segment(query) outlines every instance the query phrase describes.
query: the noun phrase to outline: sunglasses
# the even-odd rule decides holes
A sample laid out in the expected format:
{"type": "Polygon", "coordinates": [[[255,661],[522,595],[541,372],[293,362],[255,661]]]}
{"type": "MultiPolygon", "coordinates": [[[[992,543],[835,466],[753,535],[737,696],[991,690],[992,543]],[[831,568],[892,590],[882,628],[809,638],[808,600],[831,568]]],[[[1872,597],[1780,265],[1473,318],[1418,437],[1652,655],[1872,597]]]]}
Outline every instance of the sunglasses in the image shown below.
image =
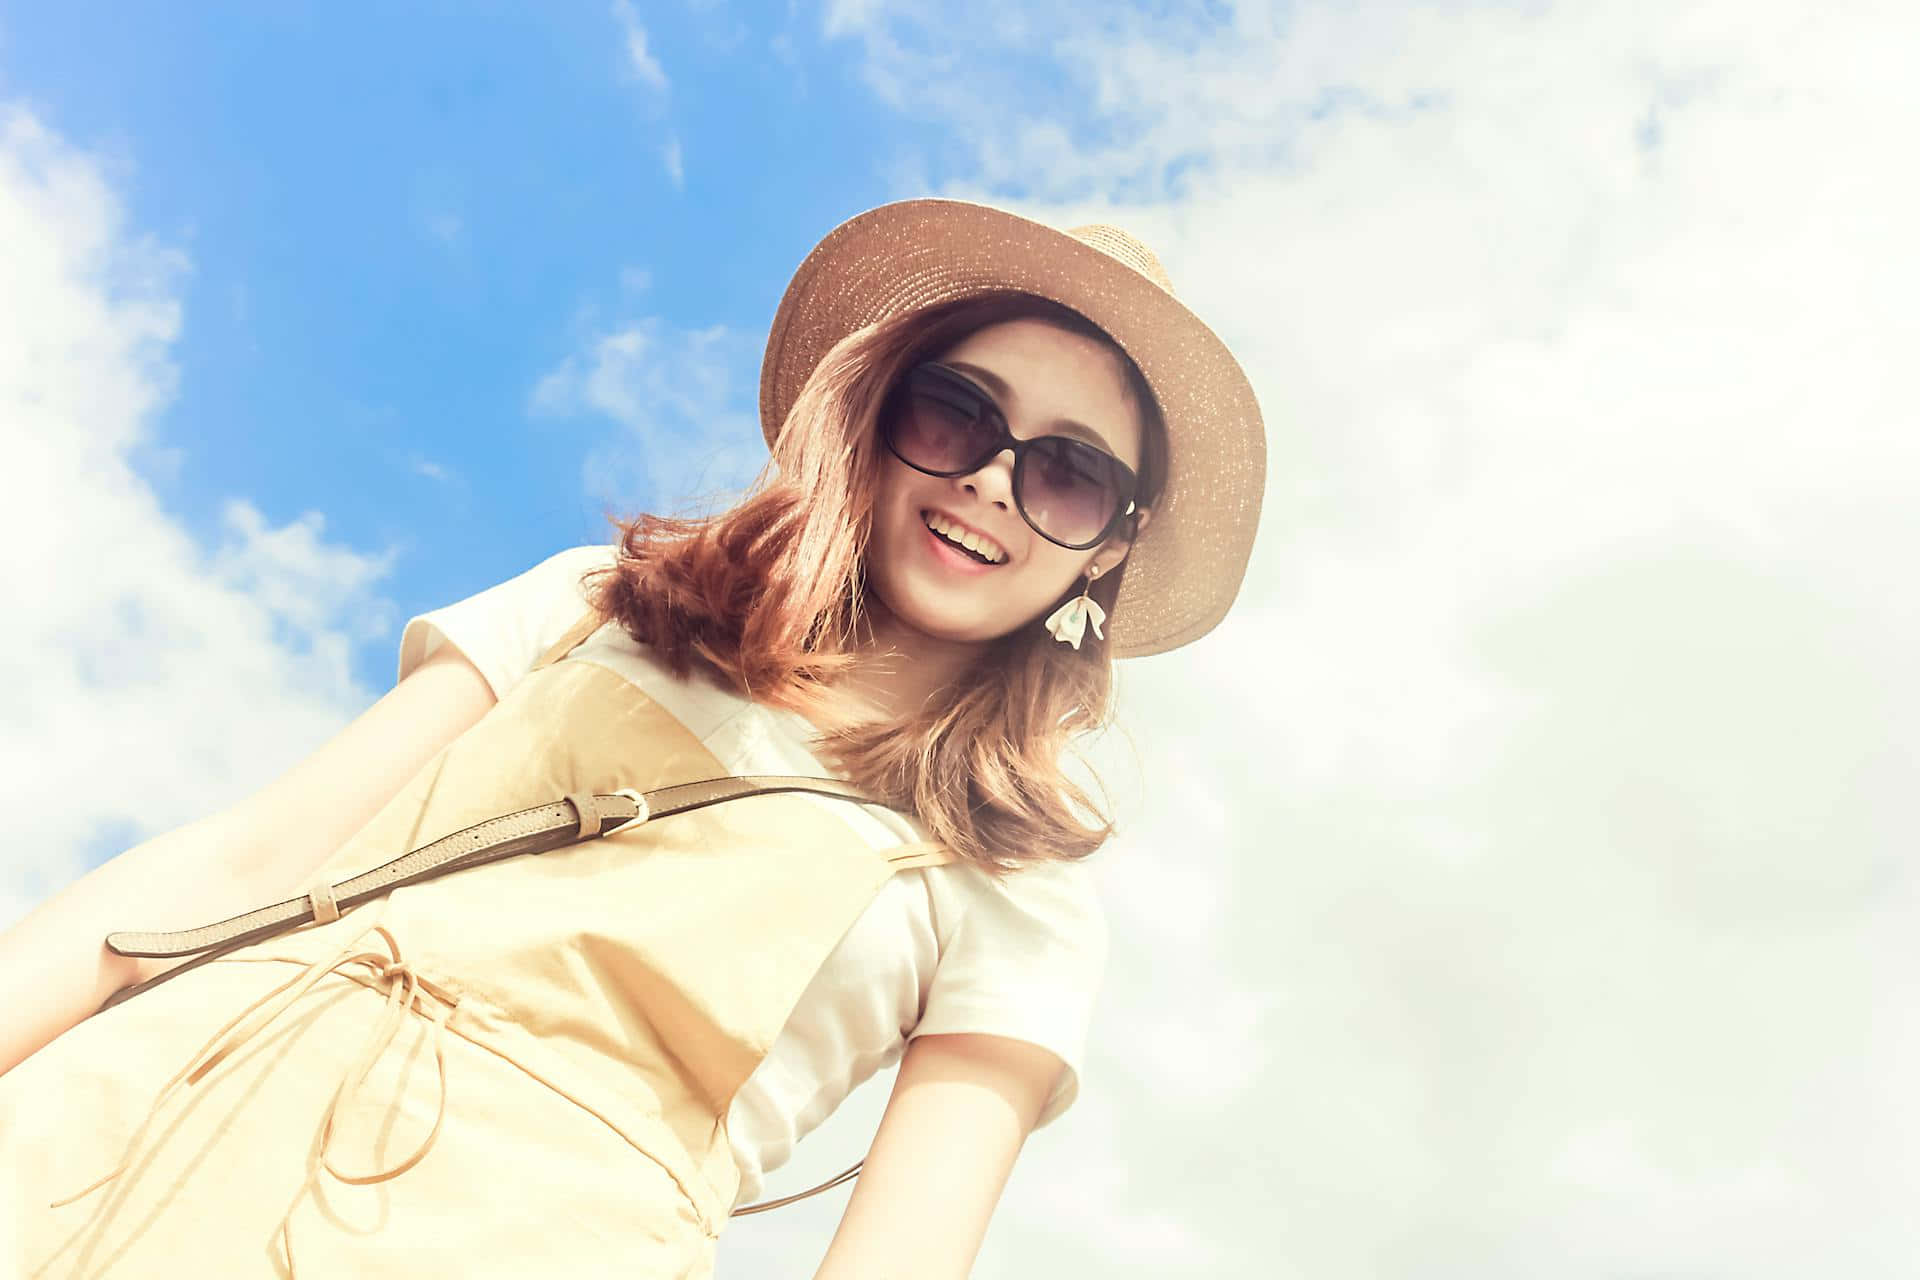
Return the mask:
{"type": "Polygon", "coordinates": [[[965,375],[933,361],[913,367],[896,387],[882,413],[881,432],[886,446],[901,462],[925,474],[941,477],[965,476],[981,469],[1001,452],[1011,450],[1014,455],[1012,489],[1015,506],[1028,525],[1046,539],[1070,550],[1084,550],[1102,543],[1133,510],[1138,481],[1134,472],[1110,453],[1086,441],[1059,435],[1017,439],[993,399],[965,375]]]}

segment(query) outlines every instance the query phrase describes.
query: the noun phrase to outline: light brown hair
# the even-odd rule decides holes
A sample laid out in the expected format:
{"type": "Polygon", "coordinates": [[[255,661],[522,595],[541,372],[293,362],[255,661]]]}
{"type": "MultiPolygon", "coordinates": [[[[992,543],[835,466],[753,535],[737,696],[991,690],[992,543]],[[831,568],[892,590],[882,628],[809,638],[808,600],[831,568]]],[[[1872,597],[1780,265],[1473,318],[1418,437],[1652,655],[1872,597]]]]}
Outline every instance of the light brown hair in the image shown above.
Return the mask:
{"type": "MultiPolygon", "coordinates": [[[[799,395],[775,443],[769,465],[743,502],[711,518],[681,519],[644,514],[614,523],[622,530],[617,561],[587,579],[595,604],[684,678],[701,659],[749,698],[804,713],[824,711],[833,679],[852,662],[848,645],[861,627],[873,496],[884,452],[876,426],[885,397],[905,371],[987,325],[1034,317],[1107,344],[1120,363],[1143,424],[1139,506],[1150,506],[1166,468],[1163,420],[1143,374],[1104,332],[1073,310],[1029,295],[1000,293],[953,302],[891,318],[851,334],[827,353],[799,395]]],[[[1053,641],[1036,622],[985,646],[969,679],[955,680],[903,722],[849,726],[824,733],[823,754],[869,795],[917,816],[932,838],[962,856],[999,871],[1030,861],[1083,858],[1110,836],[1112,825],[1062,769],[1062,757],[1076,736],[1105,724],[1111,709],[1111,663],[1097,641],[1075,650],[1053,641]]],[[[1093,586],[1094,597],[1111,609],[1125,561],[1093,586]]]]}

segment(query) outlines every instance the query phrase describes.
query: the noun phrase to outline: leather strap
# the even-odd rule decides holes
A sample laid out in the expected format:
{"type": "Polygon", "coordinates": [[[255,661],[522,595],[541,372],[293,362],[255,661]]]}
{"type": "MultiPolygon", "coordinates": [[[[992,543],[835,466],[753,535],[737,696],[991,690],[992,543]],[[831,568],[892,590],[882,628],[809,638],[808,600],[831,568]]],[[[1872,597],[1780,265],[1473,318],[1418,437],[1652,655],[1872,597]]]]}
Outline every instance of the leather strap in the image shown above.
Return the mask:
{"type": "MultiPolygon", "coordinates": [[[[313,921],[330,922],[343,912],[395,888],[521,854],[540,853],[656,819],[747,796],[797,792],[878,804],[856,788],[832,779],[769,775],[722,777],[657,789],[649,793],[571,794],[557,801],[493,818],[448,835],[338,884],[316,883],[308,893],[197,929],[166,932],[117,932],[107,936],[106,946],[120,955],[149,958],[192,957],[180,965],[114,993],[103,1009],[231,951],[313,921]]],[[[756,1214],[818,1194],[857,1176],[863,1161],[831,1179],[797,1194],[734,1209],[731,1216],[756,1214]]],[[[910,867],[939,852],[933,845],[907,845],[893,860],[910,867]]]]}
{"type": "Polygon", "coordinates": [[[853,787],[833,779],[771,775],[747,775],[716,778],[661,788],[643,795],[632,791],[571,797],[493,818],[448,835],[334,886],[321,886],[275,904],[199,928],[167,932],[117,932],[106,936],[106,947],[120,955],[147,958],[192,957],[186,963],[114,993],[103,1009],[220,955],[314,921],[328,919],[393,889],[519,854],[541,853],[576,842],[590,833],[603,835],[646,821],[748,796],[794,792],[816,794],[863,803],[877,803],[853,787]],[[575,808],[584,798],[589,808],[575,808]]]}

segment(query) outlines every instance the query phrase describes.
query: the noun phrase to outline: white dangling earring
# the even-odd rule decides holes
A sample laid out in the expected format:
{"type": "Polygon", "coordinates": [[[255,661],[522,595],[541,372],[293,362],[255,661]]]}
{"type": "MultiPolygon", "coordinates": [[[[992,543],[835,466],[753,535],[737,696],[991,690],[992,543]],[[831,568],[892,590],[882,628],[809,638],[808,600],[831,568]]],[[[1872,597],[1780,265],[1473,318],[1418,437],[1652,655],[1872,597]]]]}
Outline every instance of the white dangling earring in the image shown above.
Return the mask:
{"type": "Polygon", "coordinates": [[[1069,600],[1046,618],[1044,625],[1057,642],[1071,645],[1077,652],[1089,622],[1096,637],[1104,641],[1103,625],[1107,617],[1101,605],[1088,594],[1093,580],[1099,576],[1101,570],[1098,565],[1089,567],[1086,574],[1087,583],[1081,594],[1069,600]]]}

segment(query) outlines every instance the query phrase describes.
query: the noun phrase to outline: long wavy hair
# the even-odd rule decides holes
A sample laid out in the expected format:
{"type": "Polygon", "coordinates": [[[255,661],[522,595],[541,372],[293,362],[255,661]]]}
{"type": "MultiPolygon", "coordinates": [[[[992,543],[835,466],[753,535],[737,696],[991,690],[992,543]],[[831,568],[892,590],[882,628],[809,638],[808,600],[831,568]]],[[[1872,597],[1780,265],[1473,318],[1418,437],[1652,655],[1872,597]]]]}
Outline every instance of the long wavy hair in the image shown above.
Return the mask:
{"type": "MultiPolygon", "coordinates": [[[[1116,355],[1143,423],[1140,506],[1151,506],[1166,473],[1165,429],[1158,406],[1139,367],[1101,329],[1072,309],[1030,295],[998,292],[906,313],[857,331],[830,349],[800,392],[777,438],[769,464],[741,503],[717,515],[692,520],[647,514],[614,522],[622,532],[616,561],[586,579],[593,602],[683,678],[698,660],[759,702],[828,719],[834,679],[851,665],[865,605],[865,566],[875,489],[884,452],[876,426],[887,395],[906,371],[987,325],[1031,317],[1098,340],[1116,355]]],[[[1062,767],[1075,738],[1105,724],[1110,714],[1112,663],[1097,643],[1076,650],[1055,642],[1036,623],[984,646],[970,678],[952,681],[902,722],[828,727],[819,739],[822,755],[874,798],[916,815],[933,840],[997,873],[1029,861],[1084,858],[1112,833],[1111,821],[1062,767]]],[[[1124,575],[1125,562],[1092,585],[1094,597],[1110,610],[1124,575]]]]}

